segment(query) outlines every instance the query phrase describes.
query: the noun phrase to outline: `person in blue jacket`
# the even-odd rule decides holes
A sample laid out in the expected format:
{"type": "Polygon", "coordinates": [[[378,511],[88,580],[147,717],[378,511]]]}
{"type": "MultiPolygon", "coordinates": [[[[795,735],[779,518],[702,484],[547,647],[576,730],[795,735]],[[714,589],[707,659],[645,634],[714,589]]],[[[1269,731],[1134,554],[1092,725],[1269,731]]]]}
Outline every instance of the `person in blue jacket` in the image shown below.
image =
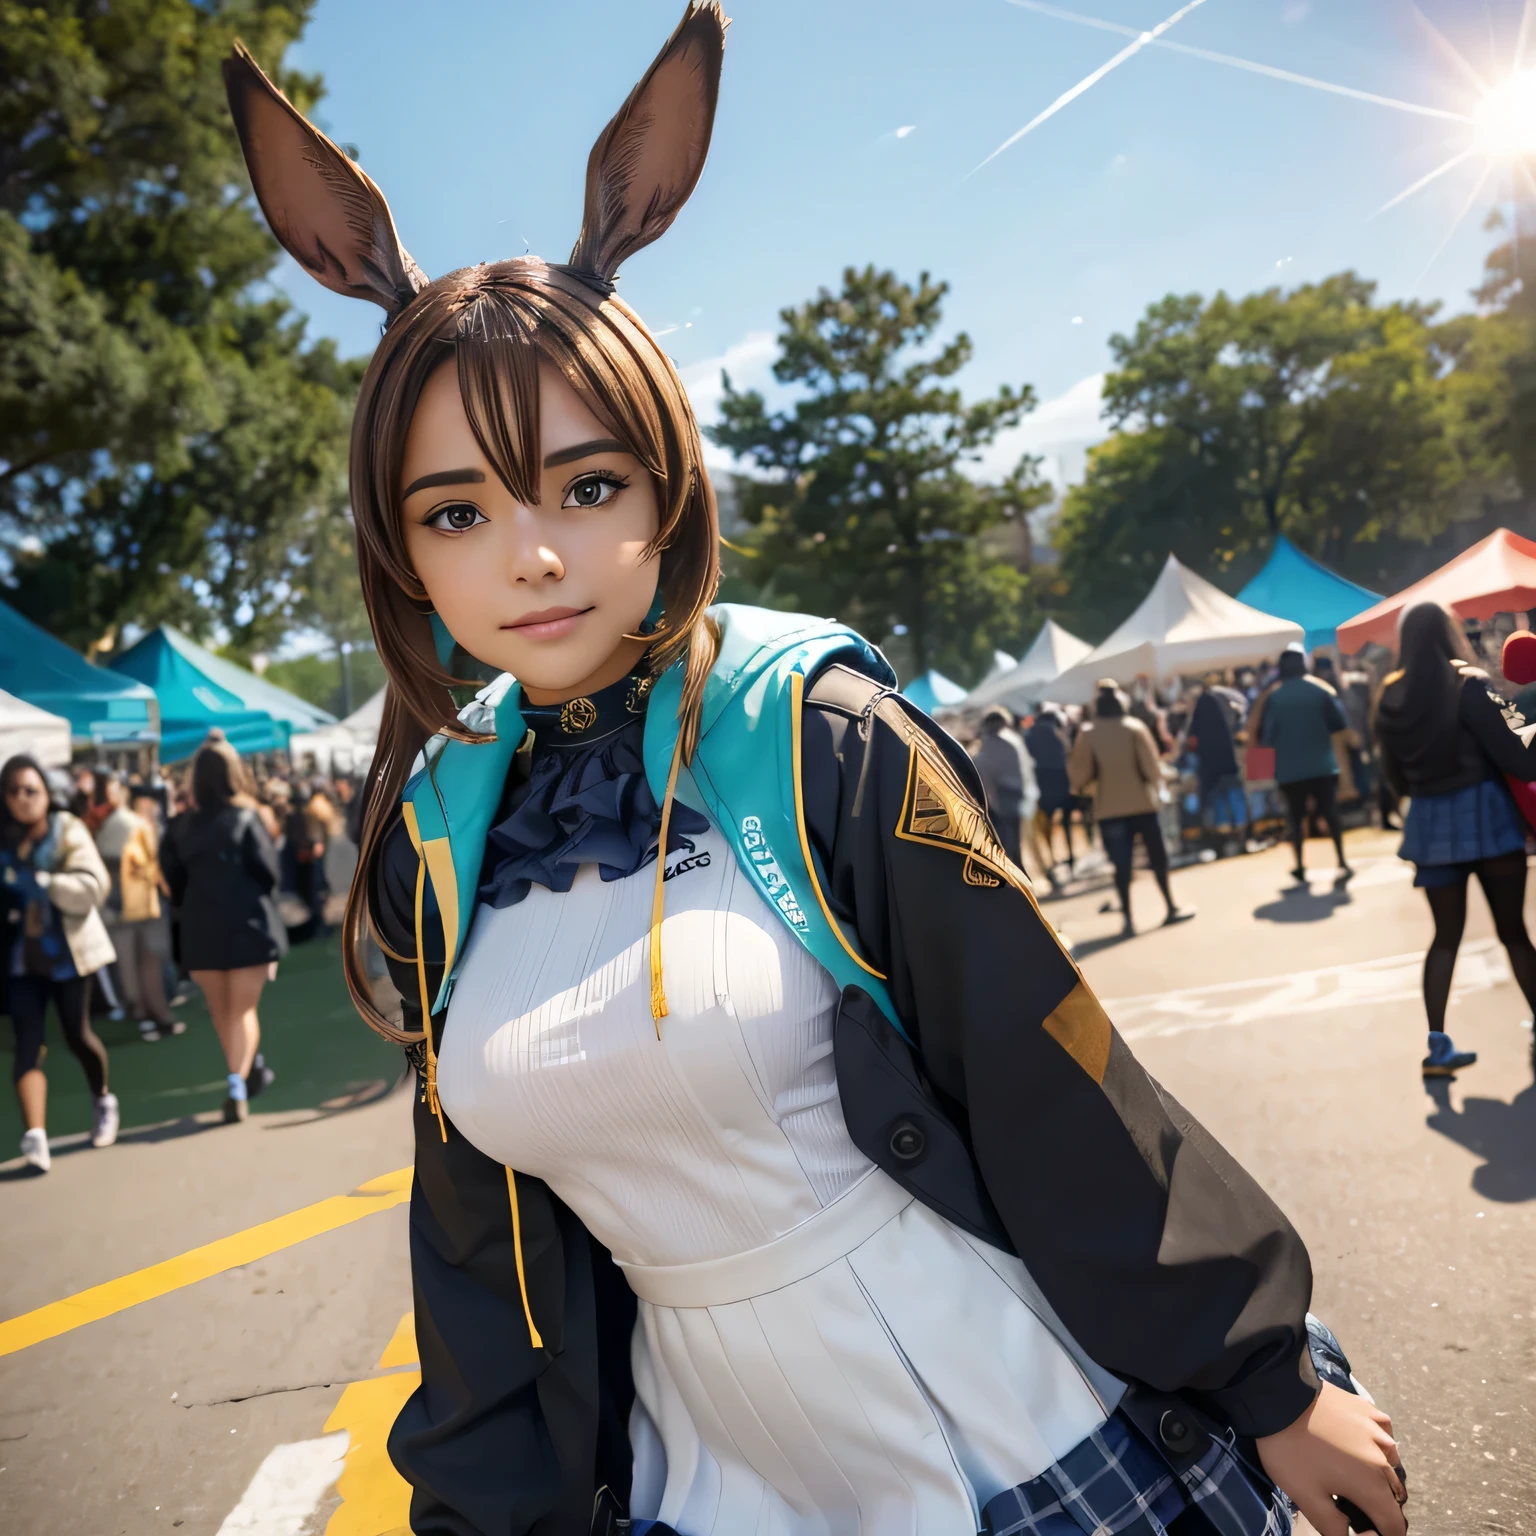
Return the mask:
{"type": "Polygon", "coordinates": [[[389,317],[358,397],[350,474],[361,577],[389,687],[346,926],[353,997],[374,1028],[405,1045],[420,1077],[410,1243],[422,1378],[389,1437],[417,1533],[784,1533],[1274,1533],[1290,1530],[1290,1495],[1326,1536],[1343,1536],[1348,1499],[1386,1536],[1404,1536],[1403,1486],[1388,1417],[1351,1391],[1347,1369],[1308,1324],[1310,1265],[1302,1241],[1259,1187],[1131,1056],[992,830],[973,766],[958,745],[900,697],[881,653],[848,628],[816,618],[712,603],[719,577],[717,515],[687,394],[654,337],[613,291],[619,263],[667,229],[699,178],[710,136],[726,26],[716,4],[695,3],[591,152],[582,232],[566,264],[525,257],[427,278],[404,251],[379,190],[238,52],[225,78],[261,207],[290,253],[332,289],[377,301],[389,317]],[[375,934],[402,995],[398,1025],[373,1008],[361,952],[375,934]]]}

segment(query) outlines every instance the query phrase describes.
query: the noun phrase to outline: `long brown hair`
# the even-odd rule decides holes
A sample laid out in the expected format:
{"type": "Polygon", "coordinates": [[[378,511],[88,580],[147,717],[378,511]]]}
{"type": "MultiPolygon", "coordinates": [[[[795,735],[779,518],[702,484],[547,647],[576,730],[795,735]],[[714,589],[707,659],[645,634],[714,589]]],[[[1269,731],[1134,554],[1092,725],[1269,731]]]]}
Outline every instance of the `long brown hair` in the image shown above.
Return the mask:
{"type": "Polygon", "coordinates": [[[704,614],[719,584],[718,519],[695,418],[676,370],[641,321],[626,305],[572,270],[527,257],[453,272],[426,287],[387,328],[362,383],[352,434],[351,489],[362,590],[388,685],[376,754],[367,779],[358,870],[349,895],[344,932],[345,970],[353,999],[369,1025],[393,1040],[415,1039],[387,1022],[373,1004],[363,960],[374,869],[414,758],[432,733],[480,741],[458,723],[454,691],[466,682],[438,661],[429,602],[406,552],[398,489],[406,432],[426,381],[439,366],[453,362],[469,423],[482,450],[512,494],[531,503],[539,497],[539,364],[554,368],[653,478],[660,514],[658,533],[645,556],[659,554],[662,613],[645,660],[653,674],[684,663],[680,724],[685,761],[696,747],[703,688],[716,653],[716,637],[704,614]]]}
{"type": "Polygon", "coordinates": [[[378,303],[390,320],[362,384],[352,434],[351,485],[362,590],[389,683],[377,751],[368,780],[359,865],[346,908],[344,954],[348,986],[367,1023],[392,1040],[418,1039],[391,1026],[373,1006],[362,959],[374,865],[414,757],[433,732],[479,741],[458,725],[452,689],[462,682],[437,659],[426,592],[406,556],[397,486],[407,429],[427,378],[452,359],[468,419],[483,452],[511,493],[524,501],[538,500],[539,364],[552,366],[652,476],[661,510],[660,529],[647,554],[660,556],[660,591],[665,611],[646,656],[653,674],[680,662],[685,668],[679,721],[685,758],[696,746],[703,689],[718,642],[704,612],[718,585],[718,513],[703,465],[697,425],[677,374],[641,321],[612,292],[621,262],[665,233],[700,179],[712,134],[727,22],[717,0],[689,0],[677,27],[594,145],[589,156],[582,227],[567,267],[529,257],[463,269],[431,282],[401,243],[383,193],[349,155],[306,120],[238,43],[223,69],[230,107],[258,201],[275,236],[304,268],[332,291],[378,303]]]}

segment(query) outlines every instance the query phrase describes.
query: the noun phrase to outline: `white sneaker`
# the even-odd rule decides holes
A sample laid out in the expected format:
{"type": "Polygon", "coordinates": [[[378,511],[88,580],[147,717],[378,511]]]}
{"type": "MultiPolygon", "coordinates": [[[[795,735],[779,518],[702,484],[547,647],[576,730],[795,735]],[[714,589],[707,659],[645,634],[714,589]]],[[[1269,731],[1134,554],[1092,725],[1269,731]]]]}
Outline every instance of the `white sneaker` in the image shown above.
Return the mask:
{"type": "Polygon", "coordinates": [[[47,1172],[51,1166],[51,1159],[46,1130],[39,1128],[26,1130],[21,1140],[20,1147],[21,1154],[25,1161],[40,1172],[47,1172]]]}
{"type": "Polygon", "coordinates": [[[107,1093],[96,1100],[96,1117],[92,1140],[93,1147],[102,1148],[112,1146],[117,1139],[120,1123],[119,1102],[114,1094],[107,1093]]]}

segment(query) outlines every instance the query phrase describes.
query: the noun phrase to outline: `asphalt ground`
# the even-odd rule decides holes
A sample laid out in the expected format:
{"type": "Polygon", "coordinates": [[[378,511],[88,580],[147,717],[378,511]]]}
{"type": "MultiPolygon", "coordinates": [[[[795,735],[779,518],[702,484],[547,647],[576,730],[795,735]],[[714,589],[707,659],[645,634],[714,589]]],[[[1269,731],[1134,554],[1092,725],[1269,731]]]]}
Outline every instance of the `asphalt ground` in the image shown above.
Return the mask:
{"type": "MultiPolygon", "coordinates": [[[[44,1179],[1,1164],[0,1429],[0,1528],[9,1536],[259,1533],[263,1536],[381,1536],[404,1526],[404,1491],[381,1454],[388,1423],[415,1381],[403,1204],[410,1132],[397,1052],[373,1039],[347,1010],[333,953],[298,949],[261,1010],[279,1081],[246,1126],[217,1124],[218,1060],[206,1022],[157,1047],[125,1042],[112,1065],[128,1128],[115,1149],[91,1150],[65,1119],[73,1060],[53,1054],[55,1165],[44,1179]]],[[[1481,1061],[1430,1096],[1417,1069],[1424,1043],[1417,960],[1429,934],[1428,912],[1385,836],[1359,832],[1348,843],[1360,877],[1344,889],[1319,870],[1306,888],[1291,888],[1286,849],[1175,872],[1177,898],[1199,909],[1195,922],[1164,930],[1151,878],[1138,875],[1132,905],[1148,931],[1120,942],[1101,861],[1046,911],[1074,939],[1090,980],[1147,1066],[1255,1172],[1308,1239],[1316,1276],[1314,1308],[1340,1335],[1361,1378],[1393,1415],[1411,1478],[1414,1533],[1536,1531],[1536,1100],[1524,1011],[1480,898],[1474,896],[1448,1027],[1481,1061]]],[[[1308,858],[1329,866],[1331,849],[1315,843],[1308,858]]]]}

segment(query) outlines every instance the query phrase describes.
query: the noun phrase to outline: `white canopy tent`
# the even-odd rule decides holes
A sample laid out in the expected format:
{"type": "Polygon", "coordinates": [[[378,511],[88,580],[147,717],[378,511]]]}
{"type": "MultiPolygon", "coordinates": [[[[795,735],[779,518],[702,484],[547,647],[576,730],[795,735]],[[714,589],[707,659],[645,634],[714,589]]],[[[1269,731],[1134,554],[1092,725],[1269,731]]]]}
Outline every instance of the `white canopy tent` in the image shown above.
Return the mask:
{"type": "Polygon", "coordinates": [[[1276,657],[1290,643],[1304,640],[1301,626],[1242,604],[1187,568],[1171,554],[1157,580],[1142,604],[1111,636],[1063,674],[1051,688],[1051,699],[1064,703],[1086,703],[1093,697],[1097,680],[1107,677],[1126,685],[1142,675],[1156,679],[1256,663],[1276,657]]]}
{"type": "Polygon", "coordinates": [[[992,671],[967,697],[964,706],[980,708],[1001,703],[1018,714],[1043,701],[1048,688],[1063,672],[1089,654],[1093,648],[1052,620],[1047,620],[1022,658],[1009,669],[992,671]]]}
{"type": "Polygon", "coordinates": [[[0,689],[0,763],[18,753],[30,753],[45,767],[60,767],[68,765],[71,759],[71,725],[69,719],[55,715],[0,689]]]}
{"type": "Polygon", "coordinates": [[[381,688],[354,712],[334,724],[313,732],[293,735],[290,742],[290,756],[295,764],[302,764],[311,757],[317,768],[325,772],[346,772],[359,770],[371,760],[381,726],[385,689],[381,688]]]}

